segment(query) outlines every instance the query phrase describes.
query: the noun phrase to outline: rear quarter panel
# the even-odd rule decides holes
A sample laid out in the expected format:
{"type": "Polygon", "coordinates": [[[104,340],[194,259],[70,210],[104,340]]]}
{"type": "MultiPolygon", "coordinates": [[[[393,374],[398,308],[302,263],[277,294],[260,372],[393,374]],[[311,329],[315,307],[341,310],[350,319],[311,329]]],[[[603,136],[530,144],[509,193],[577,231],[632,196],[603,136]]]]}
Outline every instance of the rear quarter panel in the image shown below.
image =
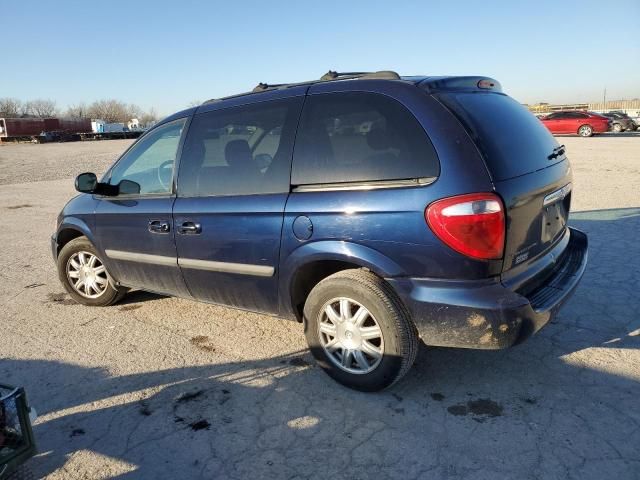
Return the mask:
{"type": "Polygon", "coordinates": [[[469,259],[445,246],[429,229],[424,218],[425,209],[431,202],[444,197],[473,192],[489,192],[493,190],[486,168],[475,146],[457,120],[432,96],[412,85],[401,82],[384,82],[363,80],[356,82],[336,82],[314,85],[308,94],[344,91],[362,91],[375,92],[390,96],[404,104],[420,122],[432,142],[440,160],[440,176],[435,182],[427,186],[369,190],[294,192],[290,194],[285,211],[281,252],[281,277],[280,281],[281,305],[286,305],[290,294],[291,282],[296,269],[308,262],[324,259],[339,260],[365,266],[384,277],[482,278],[499,272],[492,263],[469,259]],[[313,224],[313,235],[307,240],[299,240],[293,233],[293,223],[298,216],[307,216],[313,224]],[[309,244],[315,244],[312,255],[305,252],[311,252],[309,244]]]}

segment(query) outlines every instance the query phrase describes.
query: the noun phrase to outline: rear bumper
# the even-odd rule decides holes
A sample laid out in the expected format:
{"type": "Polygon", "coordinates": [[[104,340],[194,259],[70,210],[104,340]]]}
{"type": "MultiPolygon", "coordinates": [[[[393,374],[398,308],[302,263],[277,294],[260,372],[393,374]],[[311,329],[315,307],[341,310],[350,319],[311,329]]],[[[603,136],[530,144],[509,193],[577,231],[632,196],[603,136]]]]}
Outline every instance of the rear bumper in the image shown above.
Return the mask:
{"type": "Polygon", "coordinates": [[[587,235],[570,227],[570,237],[566,248],[549,269],[539,273],[518,290],[512,290],[499,280],[467,281],[450,281],[416,278],[397,278],[387,279],[409,308],[419,333],[424,342],[430,345],[482,349],[501,349],[517,344],[539,330],[550,321],[575,290],[586,268],[588,246],[587,235]]]}

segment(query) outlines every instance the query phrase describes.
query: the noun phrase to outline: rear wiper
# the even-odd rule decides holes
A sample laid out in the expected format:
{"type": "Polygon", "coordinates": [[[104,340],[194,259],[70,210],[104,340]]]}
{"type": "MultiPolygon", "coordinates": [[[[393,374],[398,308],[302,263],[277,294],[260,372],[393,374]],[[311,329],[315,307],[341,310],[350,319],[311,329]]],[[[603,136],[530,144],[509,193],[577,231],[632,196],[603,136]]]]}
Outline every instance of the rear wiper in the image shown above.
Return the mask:
{"type": "Polygon", "coordinates": [[[565,152],[565,145],[561,145],[553,149],[553,153],[549,155],[548,155],[547,159],[552,160],[564,154],[565,152]]]}

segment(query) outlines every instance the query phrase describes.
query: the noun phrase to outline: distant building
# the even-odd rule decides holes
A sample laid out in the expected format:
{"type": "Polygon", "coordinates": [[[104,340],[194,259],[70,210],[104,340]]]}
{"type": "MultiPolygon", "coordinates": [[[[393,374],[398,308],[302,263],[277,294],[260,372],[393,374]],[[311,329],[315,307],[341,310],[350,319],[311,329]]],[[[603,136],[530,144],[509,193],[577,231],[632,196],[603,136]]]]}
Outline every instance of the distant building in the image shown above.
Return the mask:
{"type": "Polygon", "coordinates": [[[631,116],[639,116],[640,112],[640,99],[635,99],[631,100],[612,100],[605,103],[601,102],[587,103],[563,104],[551,104],[542,102],[537,104],[530,105],[524,104],[531,112],[537,115],[550,113],[560,111],[564,111],[585,110],[600,113],[605,113],[611,111],[620,111],[626,113],[631,116]]]}

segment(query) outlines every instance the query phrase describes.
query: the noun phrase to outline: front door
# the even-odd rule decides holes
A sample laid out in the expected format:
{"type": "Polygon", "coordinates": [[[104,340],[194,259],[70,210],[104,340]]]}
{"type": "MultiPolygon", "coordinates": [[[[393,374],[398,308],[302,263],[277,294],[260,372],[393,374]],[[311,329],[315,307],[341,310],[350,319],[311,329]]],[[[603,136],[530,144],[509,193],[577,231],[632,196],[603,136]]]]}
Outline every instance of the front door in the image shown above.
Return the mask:
{"type": "Polygon", "coordinates": [[[117,185],[123,180],[129,181],[127,191],[113,197],[101,196],[96,209],[95,220],[98,243],[105,256],[109,270],[118,281],[127,286],[140,288],[145,290],[181,296],[189,296],[178,267],[173,227],[172,210],[175,199],[174,190],[174,165],[186,124],[186,117],[158,126],[145,135],[124,154],[107,175],[110,184],[117,185]]]}
{"type": "Polygon", "coordinates": [[[278,297],[277,281],[281,231],[285,206],[289,191],[291,157],[296,126],[303,100],[304,89],[291,89],[293,97],[220,110],[205,111],[194,116],[183,150],[178,181],[178,195],[173,210],[178,261],[189,290],[196,299],[262,312],[277,313],[278,297]]]}

